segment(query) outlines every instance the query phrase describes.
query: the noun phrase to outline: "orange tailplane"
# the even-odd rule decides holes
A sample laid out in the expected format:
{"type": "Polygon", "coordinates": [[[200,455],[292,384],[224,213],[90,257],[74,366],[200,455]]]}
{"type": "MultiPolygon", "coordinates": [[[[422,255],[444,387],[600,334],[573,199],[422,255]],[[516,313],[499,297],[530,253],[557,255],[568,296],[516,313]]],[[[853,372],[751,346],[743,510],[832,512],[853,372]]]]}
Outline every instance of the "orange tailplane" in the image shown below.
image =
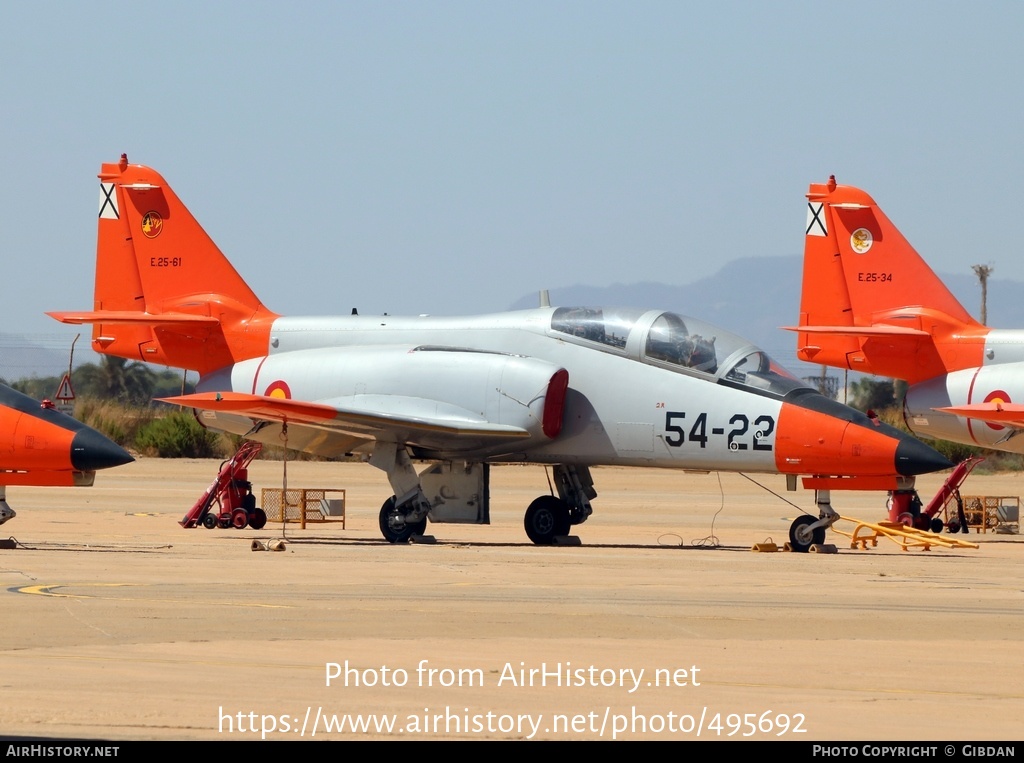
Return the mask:
{"type": "Polygon", "coordinates": [[[264,306],[157,171],[141,165],[129,165],[123,154],[119,163],[101,165],[97,263],[93,312],[48,313],[63,323],[93,324],[93,348],[99,353],[204,372],[267,353],[270,328],[277,315],[264,306]]]}
{"type": "Polygon", "coordinates": [[[805,361],[917,382],[963,368],[981,365],[984,339],[989,330],[973,319],[867,193],[853,187],[836,185],[834,177],[824,184],[809,185],[800,320],[798,328],[798,356],[805,361]]]}

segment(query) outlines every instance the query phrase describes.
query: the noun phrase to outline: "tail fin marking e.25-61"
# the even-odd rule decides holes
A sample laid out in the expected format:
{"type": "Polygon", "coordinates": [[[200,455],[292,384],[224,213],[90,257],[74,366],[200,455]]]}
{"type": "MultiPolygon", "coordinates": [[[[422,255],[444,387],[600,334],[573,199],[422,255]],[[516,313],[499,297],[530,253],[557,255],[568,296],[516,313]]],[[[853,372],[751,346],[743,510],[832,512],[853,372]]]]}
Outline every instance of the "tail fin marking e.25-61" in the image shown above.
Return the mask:
{"type": "Polygon", "coordinates": [[[158,172],[147,167],[129,164],[123,154],[120,162],[103,164],[101,168],[94,311],[75,313],[50,313],[64,323],[93,323],[93,348],[106,354],[205,372],[265,353],[271,324],[278,316],[264,306],[158,172]]]}

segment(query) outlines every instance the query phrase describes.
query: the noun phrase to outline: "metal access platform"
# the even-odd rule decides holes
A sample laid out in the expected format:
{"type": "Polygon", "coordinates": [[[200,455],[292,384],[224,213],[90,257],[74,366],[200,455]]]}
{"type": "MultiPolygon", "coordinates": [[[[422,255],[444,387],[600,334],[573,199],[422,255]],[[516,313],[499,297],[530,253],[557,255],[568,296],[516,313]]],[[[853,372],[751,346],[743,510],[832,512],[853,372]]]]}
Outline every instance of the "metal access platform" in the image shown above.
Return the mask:
{"type": "Polygon", "coordinates": [[[959,489],[968,476],[983,459],[979,457],[971,457],[963,461],[954,468],[933,498],[924,507],[915,490],[891,492],[888,504],[888,519],[872,522],[842,516],[831,528],[835,532],[851,539],[851,549],[865,549],[877,547],[880,537],[898,544],[902,550],[918,549],[928,551],[934,547],[979,549],[978,544],[956,538],[952,533],[960,531],[964,521],[964,500],[960,494],[959,489]],[[841,529],[837,522],[854,523],[852,532],[841,529]],[[940,534],[944,528],[951,534],[940,534]],[[955,504],[955,514],[951,507],[955,504]]]}
{"type": "Polygon", "coordinates": [[[875,523],[844,517],[840,521],[855,523],[853,531],[849,532],[839,528],[838,523],[832,526],[831,530],[851,539],[851,548],[864,550],[878,546],[878,538],[885,538],[899,545],[904,552],[913,549],[928,551],[933,547],[950,548],[964,548],[979,549],[978,544],[962,540],[952,535],[943,535],[919,529],[897,522],[883,521],[875,523]]]}

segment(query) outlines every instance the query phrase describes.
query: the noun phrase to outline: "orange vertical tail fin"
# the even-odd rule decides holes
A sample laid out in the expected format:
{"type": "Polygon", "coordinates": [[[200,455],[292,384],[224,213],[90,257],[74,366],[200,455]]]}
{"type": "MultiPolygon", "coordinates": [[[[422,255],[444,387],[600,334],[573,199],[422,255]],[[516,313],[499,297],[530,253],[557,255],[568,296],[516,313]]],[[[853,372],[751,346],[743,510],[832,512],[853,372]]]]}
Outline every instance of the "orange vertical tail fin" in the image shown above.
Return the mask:
{"type": "Polygon", "coordinates": [[[967,312],[867,193],[854,187],[836,185],[834,178],[825,184],[811,184],[808,194],[800,320],[797,355],[805,361],[904,379],[912,383],[979,362],[973,351],[956,353],[947,349],[950,344],[974,336],[981,337],[985,331],[967,312]]]}
{"type": "Polygon", "coordinates": [[[93,345],[96,352],[205,372],[266,353],[271,323],[278,316],[264,306],[157,171],[141,165],[129,165],[124,154],[119,163],[101,165],[94,309],[90,312],[49,314],[65,323],[93,323],[93,345]]]}

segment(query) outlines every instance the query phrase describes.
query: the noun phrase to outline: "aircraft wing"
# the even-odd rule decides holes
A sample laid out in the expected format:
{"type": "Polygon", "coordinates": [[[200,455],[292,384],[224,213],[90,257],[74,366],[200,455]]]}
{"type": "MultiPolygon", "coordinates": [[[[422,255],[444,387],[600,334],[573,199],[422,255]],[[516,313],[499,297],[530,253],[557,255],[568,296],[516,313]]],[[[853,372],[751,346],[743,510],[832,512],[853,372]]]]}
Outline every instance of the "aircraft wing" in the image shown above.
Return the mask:
{"type": "Polygon", "coordinates": [[[1024,428],[1024,405],[1019,404],[991,402],[939,408],[933,410],[992,423],[1015,427],[1024,428]]]}
{"type": "Polygon", "coordinates": [[[390,395],[362,395],[317,402],[311,402],[243,393],[219,392],[194,394],[160,399],[165,402],[198,409],[245,416],[257,420],[300,424],[370,439],[400,435],[400,439],[413,442],[426,435],[433,441],[446,438],[499,439],[529,438],[532,434],[525,429],[511,425],[491,423],[477,414],[455,406],[421,398],[390,395]]]}
{"type": "Polygon", "coordinates": [[[210,381],[209,391],[164,399],[172,403],[202,410],[201,419],[214,428],[266,440],[280,436],[260,424],[287,425],[291,445],[329,456],[352,451],[376,441],[401,443],[430,454],[493,454],[513,448],[518,453],[548,443],[560,434],[568,385],[568,372],[550,363],[524,356],[424,347],[413,348],[366,347],[284,353],[237,364],[228,375],[210,381]],[[313,363],[318,375],[334,379],[357,376],[359,383],[350,382],[339,395],[319,394],[303,369],[313,363]]]}

